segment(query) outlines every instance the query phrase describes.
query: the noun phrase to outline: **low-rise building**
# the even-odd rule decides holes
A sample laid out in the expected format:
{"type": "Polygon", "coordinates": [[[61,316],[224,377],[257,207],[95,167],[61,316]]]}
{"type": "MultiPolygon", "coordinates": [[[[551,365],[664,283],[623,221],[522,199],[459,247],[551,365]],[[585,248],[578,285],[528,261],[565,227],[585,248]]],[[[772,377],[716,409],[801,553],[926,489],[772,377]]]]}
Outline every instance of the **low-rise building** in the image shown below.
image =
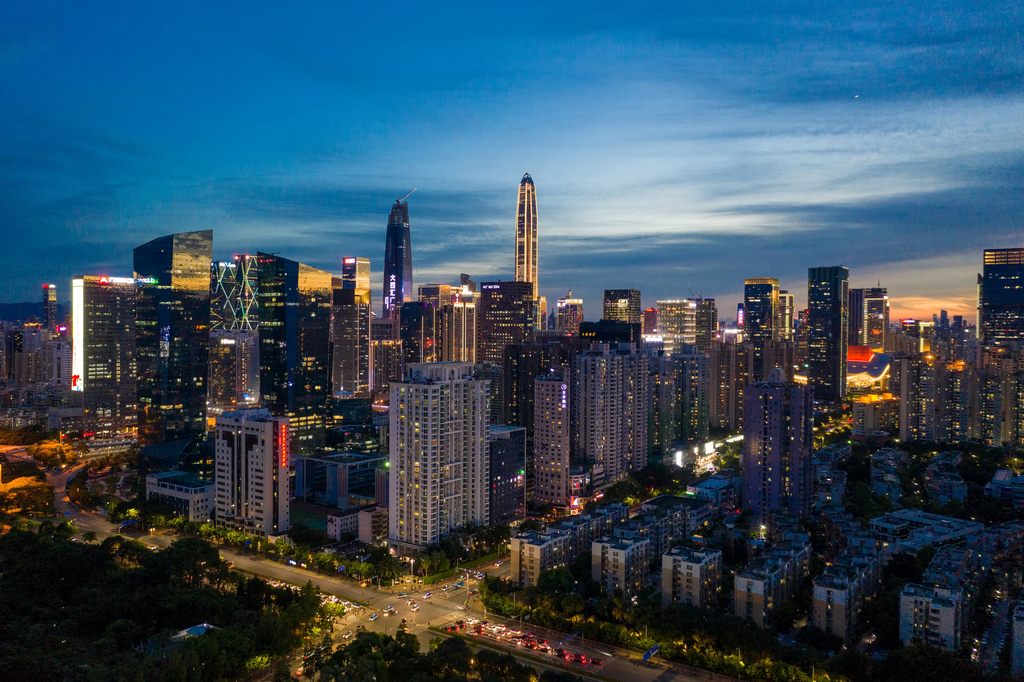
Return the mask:
{"type": "Polygon", "coordinates": [[[672,603],[685,603],[700,607],[708,604],[720,592],[722,573],[722,553],[717,550],[695,550],[684,547],[675,547],[662,555],[662,604],[663,608],[672,603]]]}
{"type": "Polygon", "coordinates": [[[339,541],[342,535],[349,534],[357,534],[359,526],[359,510],[354,509],[338,514],[331,514],[327,516],[327,533],[328,537],[335,541],[339,541]]]}
{"type": "Polygon", "coordinates": [[[753,561],[744,568],[736,571],[734,585],[734,615],[752,621],[760,627],[764,627],[770,623],[771,614],[783,599],[782,586],[783,568],[777,564],[769,561],[753,561]]]}
{"type": "Polygon", "coordinates": [[[389,527],[389,509],[385,506],[376,506],[371,508],[361,509],[358,513],[358,538],[360,542],[367,544],[378,544],[384,542],[387,538],[389,527]]]}
{"type": "Polygon", "coordinates": [[[941,504],[945,504],[951,500],[966,501],[967,497],[967,486],[959,472],[958,467],[962,459],[962,453],[958,451],[939,453],[929,463],[924,474],[924,486],[926,491],[931,498],[938,500],[941,504]]]}
{"type": "Polygon", "coordinates": [[[695,481],[687,486],[687,494],[710,501],[715,508],[735,508],[737,500],[737,492],[740,479],[730,471],[724,470],[695,481]]]}
{"type": "Polygon", "coordinates": [[[215,504],[215,484],[204,481],[194,474],[176,470],[167,472],[151,474],[146,477],[146,498],[170,505],[174,508],[176,514],[184,517],[193,522],[200,523],[208,521],[215,504]]]}
{"type": "Polygon", "coordinates": [[[915,552],[927,546],[943,544],[962,539],[972,542],[980,537],[984,530],[982,523],[954,518],[926,512],[916,509],[901,509],[871,520],[869,526],[876,534],[882,549],[890,553],[902,551],[915,552]]]}
{"type": "Polygon", "coordinates": [[[908,583],[900,594],[900,639],[907,645],[918,642],[953,651],[959,649],[961,641],[964,600],[964,592],[961,588],[929,586],[908,583]]]}
{"type": "Polygon", "coordinates": [[[871,485],[873,495],[888,497],[894,505],[898,505],[902,494],[901,482],[898,474],[900,469],[906,465],[907,457],[902,451],[891,448],[887,448],[878,451],[871,456],[871,485]]]}
{"type": "Polygon", "coordinates": [[[525,587],[536,584],[540,574],[547,570],[565,566],[569,560],[569,537],[566,533],[558,531],[541,532],[537,531],[526,531],[511,538],[510,546],[511,579],[521,587],[525,587]]]}
{"type": "Polygon", "coordinates": [[[1016,476],[1012,470],[1000,469],[993,476],[990,482],[985,485],[984,494],[1019,509],[1024,508],[1024,474],[1016,476]]]}
{"type": "Polygon", "coordinates": [[[648,558],[649,540],[640,538],[626,538],[606,536],[592,544],[592,579],[600,584],[608,594],[613,594],[618,589],[628,596],[635,595],[648,585],[649,571],[649,562],[648,558]]]}

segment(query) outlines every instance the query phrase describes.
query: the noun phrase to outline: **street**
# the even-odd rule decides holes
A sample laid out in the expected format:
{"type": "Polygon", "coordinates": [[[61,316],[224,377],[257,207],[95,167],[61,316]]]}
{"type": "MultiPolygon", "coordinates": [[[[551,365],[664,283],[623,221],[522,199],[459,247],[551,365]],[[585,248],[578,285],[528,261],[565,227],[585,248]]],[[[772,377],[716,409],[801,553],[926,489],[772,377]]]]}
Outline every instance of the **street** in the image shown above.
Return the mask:
{"type": "MultiPolygon", "coordinates": [[[[368,605],[352,610],[343,617],[335,634],[335,643],[340,642],[345,633],[363,627],[370,631],[394,635],[404,617],[407,621],[407,630],[418,637],[424,650],[429,649],[429,641],[440,634],[429,630],[471,616],[482,620],[510,622],[484,613],[478,594],[470,595],[470,590],[477,590],[478,580],[472,577],[464,581],[464,588],[444,590],[461,579],[453,577],[433,585],[404,584],[385,588],[363,587],[351,581],[318,574],[262,557],[221,547],[220,552],[224,559],[233,563],[235,570],[298,586],[311,582],[324,593],[349,601],[368,605]],[[420,607],[413,613],[409,600],[415,600],[420,607]],[[385,615],[384,607],[390,605],[395,610],[389,615],[385,615]],[[370,616],[376,613],[378,617],[371,621],[370,616]]],[[[148,532],[143,529],[118,529],[98,513],[85,511],[75,505],[67,495],[67,484],[85,464],[81,464],[60,473],[44,468],[47,482],[55,489],[55,507],[58,514],[74,523],[82,531],[94,531],[100,541],[111,535],[119,533],[159,549],[167,548],[179,536],[167,531],[148,532]]],[[[662,663],[644,664],[639,659],[611,655],[607,646],[586,646],[580,641],[574,641],[566,649],[605,660],[599,671],[602,677],[631,682],[710,679],[710,672],[693,675],[670,669],[662,663]]],[[[579,665],[534,652],[527,654],[499,638],[490,637],[489,643],[501,646],[522,662],[530,665],[568,671],[587,678],[592,671],[579,665]],[[550,657],[551,663],[532,659],[550,657]]],[[[508,578],[511,563],[504,560],[500,565],[490,564],[470,571],[508,578]]],[[[25,454],[24,447],[0,448],[0,454],[38,464],[25,454]]],[[[554,646],[569,635],[534,628],[538,633],[543,632],[554,646]]]]}

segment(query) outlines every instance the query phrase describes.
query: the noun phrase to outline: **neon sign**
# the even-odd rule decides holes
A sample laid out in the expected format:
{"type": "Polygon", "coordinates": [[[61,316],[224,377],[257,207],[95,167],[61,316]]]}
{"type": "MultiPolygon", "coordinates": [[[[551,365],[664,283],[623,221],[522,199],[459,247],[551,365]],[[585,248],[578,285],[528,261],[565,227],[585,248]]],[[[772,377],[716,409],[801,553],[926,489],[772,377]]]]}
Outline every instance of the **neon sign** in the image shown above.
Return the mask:
{"type": "Polygon", "coordinates": [[[81,379],[84,372],[84,279],[74,279],[72,285],[72,391],[83,391],[84,389],[81,379]]]}

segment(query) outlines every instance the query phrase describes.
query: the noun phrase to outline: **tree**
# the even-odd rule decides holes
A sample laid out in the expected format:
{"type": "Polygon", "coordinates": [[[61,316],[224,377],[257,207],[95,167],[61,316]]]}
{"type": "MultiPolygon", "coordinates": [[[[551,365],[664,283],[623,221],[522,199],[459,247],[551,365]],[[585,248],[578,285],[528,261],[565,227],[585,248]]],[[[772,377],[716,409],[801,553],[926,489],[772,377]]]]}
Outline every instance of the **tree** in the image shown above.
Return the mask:
{"type": "Polygon", "coordinates": [[[287,659],[281,657],[275,666],[273,682],[287,682],[291,679],[290,668],[287,659]]]}
{"type": "Polygon", "coordinates": [[[402,575],[404,566],[402,562],[394,556],[387,554],[376,564],[376,575],[382,580],[393,580],[402,575]]]}

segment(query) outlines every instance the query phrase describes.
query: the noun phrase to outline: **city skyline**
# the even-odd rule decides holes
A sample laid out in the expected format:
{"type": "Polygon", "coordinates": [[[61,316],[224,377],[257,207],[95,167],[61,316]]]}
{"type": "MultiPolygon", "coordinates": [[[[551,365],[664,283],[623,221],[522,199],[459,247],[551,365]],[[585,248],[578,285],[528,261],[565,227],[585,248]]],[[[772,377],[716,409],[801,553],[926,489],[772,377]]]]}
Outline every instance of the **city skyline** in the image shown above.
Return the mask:
{"type": "Polygon", "coordinates": [[[448,282],[463,271],[482,281],[515,278],[507,254],[514,249],[513,184],[527,170],[541,186],[541,293],[551,302],[570,288],[585,301],[586,319],[598,319],[603,289],[633,287],[644,291],[644,302],[702,294],[729,311],[742,297],[743,278],[770,275],[800,299],[806,268],[840,264],[851,270],[851,287],[887,286],[895,318],[947,311],[974,319],[974,281],[981,249],[1015,247],[1021,238],[1021,150],[1013,127],[1021,101],[1013,55],[1019,21],[998,8],[942,14],[944,21],[919,18],[898,8],[743,9],[690,8],[679,14],[654,5],[627,18],[599,5],[583,16],[556,8],[530,8],[532,22],[504,22],[501,8],[441,25],[412,8],[412,23],[441,31],[398,29],[404,39],[392,53],[380,50],[382,32],[396,30],[375,8],[362,8],[361,33],[337,40],[337,16],[322,8],[295,20],[255,9],[240,26],[218,7],[157,20],[149,8],[133,8],[115,19],[71,8],[57,17],[44,8],[5,8],[11,50],[5,62],[0,142],[6,151],[0,194],[15,260],[0,283],[0,301],[35,301],[43,283],[56,283],[66,303],[70,279],[77,274],[124,274],[132,246],[169,233],[213,228],[218,235],[215,259],[264,249],[336,274],[346,254],[371,257],[373,282],[382,277],[383,221],[390,203],[413,186],[418,283],[448,282]],[[409,92],[397,109],[389,95],[400,84],[409,92]],[[970,58],[957,40],[965,40],[986,57],[970,58]],[[858,26],[849,36],[832,33],[832,24],[858,26]],[[798,57],[803,49],[817,49],[813,65],[798,57]]]}

